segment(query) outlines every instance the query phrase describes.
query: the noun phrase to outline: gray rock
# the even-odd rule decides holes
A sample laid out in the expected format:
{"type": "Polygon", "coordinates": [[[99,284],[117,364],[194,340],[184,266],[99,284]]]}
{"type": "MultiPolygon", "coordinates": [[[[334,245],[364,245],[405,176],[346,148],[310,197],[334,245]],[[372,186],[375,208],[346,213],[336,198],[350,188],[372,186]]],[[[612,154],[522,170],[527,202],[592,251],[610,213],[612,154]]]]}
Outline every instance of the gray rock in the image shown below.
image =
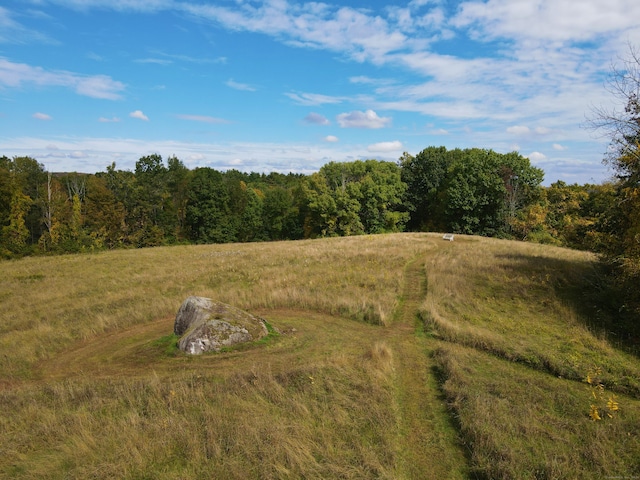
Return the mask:
{"type": "Polygon", "coordinates": [[[259,339],[267,335],[268,333],[264,320],[232,306],[206,298],[193,296],[187,298],[183,303],[177,313],[174,325],[174,333],[180,337],[178,345],[181,350],[190,354],[199,354],[209,351],[218,351],[223,347],[259,339]]]}

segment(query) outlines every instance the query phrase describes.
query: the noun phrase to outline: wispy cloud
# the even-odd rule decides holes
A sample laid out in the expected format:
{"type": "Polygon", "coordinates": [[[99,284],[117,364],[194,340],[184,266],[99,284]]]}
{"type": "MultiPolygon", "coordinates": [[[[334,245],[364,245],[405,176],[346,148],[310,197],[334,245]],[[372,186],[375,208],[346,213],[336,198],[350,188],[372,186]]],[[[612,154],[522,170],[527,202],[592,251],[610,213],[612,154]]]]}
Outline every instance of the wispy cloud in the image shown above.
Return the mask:
{"type": "Polygon", "coordinates": [[[0,56],[0,86],[16,88],[31,84],[39,86],[64,87],[73,89],[77,94],[100,99],[116,100],[122,98],[121,92],[125,90],[125,85],[105,75],[95,75],[91,76],[65,71],[52,71],[22,63],[14,63],[0,56]]]}
{"type": "Polygon", "coordinates": [[[37,112],[32,115],[32,116],[34,119],[47,121],[52,120],[52,117],[49,115],[44,113],[38,112],[37,112]]]}
{"type": "MultiPolygon", "coordinates": [[[[547,156],[545,163],[551,165],[555,161],[570,168],[584,168],[572,158],[558,157],[565,145],[571,145],[571,153],[577,157],[599,149],[580,127],[589,105],[599,105],[609,101],[601,85],[612,58],[625,54],[627,42],[640,43],[640,2],[631,0],[578,2],[574,0],[491,0],[458,2],[455,9],[445,9],[445,2],[438,0],[413,0],[401,6],[371,4],[367,9],[337,6],[326,2],[276,0],[206,3],[193,0],[47,0],[57,5],[80,9],[94,8],[141,12],[174,11],[200,23],[235,32],[250,32],[262,34],[290,47],[325,51],[345,62],[366,63],[375,68],[362,68],[363,75],[349,76],[350,88],[368,92],[359,97],[293,91],[284,94],[297,105],[314,106],[347,103],[356,105],[347,109],[369,110],[344,113],[337,117],[340,127],[380,128],[391,125],[391,118],[378,116],[374,111],[419,113],[434,125],[445,125],[446,129],[432,134],[449,133],[449,142],[482,142],[482,146],[507,149],[518,143],[527,151],[547,156]],[[446,43],[446,54],[438,40],[462,38],[469,48],[457,55],[453,43],[446,43]],[[588,147],[578,147],[578,142],[591,142],[588,147]],[[376,79],[377,72],[388,79],[376,79]],[[461,134],[466,127],[472,134],[461,134]],[[368,111],[376,116],[367,118],[368,111]]],[[[3,64],[0,57],[0,88],[14,88],[22,86],[64,86],[84,95],[113,99],[122,97],[126,86],[107,77],[98,77],[83,88],[80,84],[85,75],[71,72],[53,71],[21,64],[3,64]]],[[[0,13],[0,37],[28,39],[28,33],[5,8],[0,13]]],[[[196,58],[151,51],[148,60],[159,59],[168,62],[203,61],[196,58]]],[[[229,87],[254,91],[255,87],[230,80],[229,87]]],[[[407,116],[394,115],[394,124],[407,116]]],[[[225,62],[224,56],[211,61],[225,62]]]]}
{"type": "Polygon", "coordinates": [[[324,141],[330,143],[335,143],[339,141],[339,138],[333,135],[329,135],[325,137],[324,136],[324,141]]]}
{"type": "Polygon", "coordinates": [[[104,117],[100,117],[98,120],[99,122],[104,123],[116,123],[120,122],[120,118],[116,117],[108,118],[104,117]]]}
{"type": "MultiPolygon", "coordinates": [[[[118,11],[131,11],[145,13],[151,13],[175,8],[179,4],[173,0],[50,0],[48,2],[79,10],[85,10],[91,8],[107,8],[118,11]]],[[[42,0],[35,0],[36,4],[42,0]]]]}
{"type": "Polygon", "coordinates": [[[320,94],[308,93],[293,93],[285,93],[285,95],[291,99],[299,105],[308,106],[317,106],[325,104],[336,104],[344,102],[344,97],[340,97],[324,95],[320,94]]]}
{"type": "Polygon", "coordinates": [[[217,124],[223,124],[230,123],[229,121],[221,118],[211,117],[213,116],[197,115],[183,114],[179,114],[175,116],[182,120],[194,121],[199,122],[217,124]]]}
{"type": "MultiPolygon", "coordinates": [[[[15,44],[22,44],[34,42],[39,43],[58,44],[59,42],[42,33],[25,27],[14,19],[12,13],[7,9],[0,6],[0,44],[4,43],[15,44]]],[[[31,15],[36,16],[35,11],[31,15]]]]}
{"type": "Polygon", "coordinates": [[[371,110],[364,111],[366,112],[358,111],[354,111],[347,113],[343,113],[337,116],[338,124],[343,128],[354,128],[377,129],[389,126],[391,122],[391,118],[387,117],[379,117],[375,111],[371,110]]]}
{"type": "Polygon", "coordinates": [[[148,121],[149,119],[141,110],[137,110],[132,112],[129,114],[129,117],[142,120],[144,121],[148,121]]]}
{"type": "Polygon", "coordinates": [[[256,88],[248,84],[242,83],[237,82],[232,79],[229,79],[225,84],[229,87],[236,90],[253,92],[257,90],[256,88]]]}
{"type": "Polygon", "coordinates": [[[139,59],[135,60],[136,63],[147,64],[154,64],[162,66],[168,66],[173,64],[173,61],[169,60],[170,59],[149,58],[145,58],[143,59],[139,59]]]}
{"type": "Polygon", "coordinates": [[[207,57],[196,57],[183,54],[168,53],[158,50],[153,50],[151,53],[153,57],[138,60],[139,63],[156,63],[162,65],[169,65],[177,62],[203,65],[210,64],[226,64],[227,58],[223,56],[213,58],[207,57]]]}

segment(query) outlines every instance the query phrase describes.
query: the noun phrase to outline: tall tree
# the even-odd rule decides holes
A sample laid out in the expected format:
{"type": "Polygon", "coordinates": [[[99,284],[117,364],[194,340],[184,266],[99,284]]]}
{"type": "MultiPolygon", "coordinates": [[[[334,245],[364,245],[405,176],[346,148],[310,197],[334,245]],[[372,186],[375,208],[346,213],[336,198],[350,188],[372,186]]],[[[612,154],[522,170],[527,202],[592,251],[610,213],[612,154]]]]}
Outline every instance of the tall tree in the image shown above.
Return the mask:
{"type": "Polygon", "coordinates": [[[94,247],[100,249],[105,248],[112,249],[122,246],[125,242],[127,234],[126,221],[126,209],[122,202],[117,199],[115,193],[108,188],[107,180],[104,176],[90,175],[86,181],[86,194],[84,203],[85,213],[84,223],[92,239],[94,247]]]}
{"type": "Polygon", "coordinates": [[[170,217],[166,210],[168,200],[170,196],[168,189],[168,172],[160,155],[155,154],[142,157],[136,162],[135,171],[135,179],[137,203],[133,211],[135,230],[135,243],[139,246],[155,246],[165,243],[165,226],[171,230],[170,217]]]}
{"type": "Polygon", "coordinates": [[[445,226],[439,206],[442,200],[438,198],[442,191],[442,185],[446,178],[452,156],[444,146],[439,147],[429,147],[418,153],[415,157],[405,152],[398,162],[401,169],[401,178],[407,185],[405,197],[406,207],[411,212],[408,227],[413,230],[444,230],[445,226]]]}
{"type": "Polygon", "coordinates": [[[640,277],[640,50],[629,44],[629,53],[620,66],[613,66],[609,79],[608,88],[616,103],[613,109],[596,109],[590,122],[591,126],[608,136],[611,144],[610,153],[605,160],[613,169],[616,175],[615,193],[616,205],[611,211],[607,222],[599,224],[605,227],[603,236],[609,240],[602,245],[608,260],[614,267],[620,283],[627,291],[627,304],[624,309],[640,314],[640,294],[637,288],[640,277]]]}
{"type": "Polygon", "coordinates": [[[629,53],[627,57],[621,60],[621,65],[612,65],[607,85],[607,89],[613,98],[615,103],[614,108],[595,107],[588,123],[590,127],[601,132],[610,139],[611,148],[605,160],[611,165],[620,179],[629,181],[637,185],[640,180],[640,151],[638,147],[640,143],[640,50],[629,44],[629,53]]]}
{"type": "Polygon", "coordinates": [[[230,217],[229,202],[229,194],[222,173],[216,170],[206,167],[194,169],[189,184],[189,193],[186,211],[186,224],[189,229],[191,240],[197,243],[228,243],[236,240],[236,233],[230,217]]]}
{"type": "Polygon", "coordinates": [[[59,250],[60,243],[64,233],[64,218],[67,213],[67,197],[59,181],[53,177],[52,173],[48,171],[45,191],[41,201],[42,209],[42,218],[46,230],[41,236],[39,240],[39,247],[45,252],[47,252],[59,250]]]}
{"type": "Polygon", "coordinates": [[[166,233],[170,235],[177,241],[183,240],[187,237],[185,220],[188,195],[188,188],[190,172],[183,162],[173,155],[167,162],[167,184],[169,195],[167,209],[171,220],[169,224],[170,231],[166,233]]]}
{"type": "MultiPolygon", "coordinates": [[[[11,171],[10,169],[11,161],[7,156],[2,156],[0,159],[0,230],[9,224],[13,184],[11,176],[11,171]]],[[[0,236],[0,242],[3,240],[0,236]]]]}

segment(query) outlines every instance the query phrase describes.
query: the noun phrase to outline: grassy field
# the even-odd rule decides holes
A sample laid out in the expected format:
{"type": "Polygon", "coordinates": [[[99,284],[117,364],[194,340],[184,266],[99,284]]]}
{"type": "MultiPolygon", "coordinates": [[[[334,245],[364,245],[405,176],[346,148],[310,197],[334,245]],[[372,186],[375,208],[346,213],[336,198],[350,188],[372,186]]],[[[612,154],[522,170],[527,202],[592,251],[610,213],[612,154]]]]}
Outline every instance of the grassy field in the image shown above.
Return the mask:
{"type": "Polygon", "coordinates": [[[351,478],[419,479],[424,478],[640,478],[640,361],[614,333],[598,327],[616,320],[596,302],[601,292],[596,261],[590,254],[546,246],[461,236],[448,243],[435,234],[396,234],[291,242],[173,247],[27,259],[1,263],[0,290],[0,478],[246,479],[351,478]],[[256,344],[216,354],[189,357],[174,350],[173,316],[188,295],[207,296],[262,316],[280,333],[256,344]]]}

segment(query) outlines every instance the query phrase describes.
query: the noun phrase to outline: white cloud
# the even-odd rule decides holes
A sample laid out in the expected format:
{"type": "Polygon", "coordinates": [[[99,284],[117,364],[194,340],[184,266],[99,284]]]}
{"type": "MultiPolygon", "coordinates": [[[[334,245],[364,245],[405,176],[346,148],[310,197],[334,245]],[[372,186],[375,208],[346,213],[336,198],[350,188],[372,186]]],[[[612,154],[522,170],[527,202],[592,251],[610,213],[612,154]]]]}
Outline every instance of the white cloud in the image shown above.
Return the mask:
{"type": "Polygon", "coordinates": [[[305,122],[310,124],[321,125],[328,125],[331,123],[330,122],[327,118],[320,114],[314,112],[310,112],[304,119],[305,122]]]}
{"type": "Polygon", "coordinates": [[[256,91],[256,88],[248,84],[247,84],[236,82],[232,79],[229,79],[225,84],[229,87],[234,89],[237,90],[244,91],[248,91],[252,92],[256,91]]]}
{"type": "Polygon", "coordinates": [[[53,118],[49,115],[44,113],[38,112],[35,113],[31,116],[36,119],[41,120],[47,121],[52,119],[53,118]]]}
{"type": "Polygon", "coordinates": [[[331,135],[327,135],[329,136],[324,137],[324,141],[330,143],[335,143],[339,141],[338,137],[331,135]]]}
{"type": "Polygon", "coordinates": [[[596,1],[582,2],[575,0],[539,0],[535,2],[527,0],[490,0],[486,2],[465,2],[460,5],[458,14],[451,23],[458,28],[471,28],[475,37],[489,39],[502,37],[522,41],[562,42],[567,41],[577,42],[594,40],[611,33],[637,28],[640,15],[640,3],[633,0],[621,0],[616,2],[596,1]]]}
{"type": "Polygon", "coordinates": [[[116,117],[109,118],[103,117],[99,117],[98,121],[102,123],[115,123],[120,122],[120,118],[116,117]]]}
{"type": "Polygon", "coordinates": [[[378,152],[382,153],[398,151],[399,152],[404,149],[402,142],[395,140],[397,141],[382,142],[376,143],[368,146],[367,149],[370,152],[378,152]]]}
{"type": "Polygon", "coordinates": [[[182,8],[193,15],[223,25],[232,30],[241,30],[261,33],[277,37],[282,37],[286,43],[296,46],[344,52],[359,61],[368,60],[376,61],[391,51],[406,48],[409,39],[401,32],[393,29],[385,19],[377,15],[369,15],[365,12],[348,7],[334,7],[320,2],[296,3],[289,3],[285,1],[270,1],[259,4],[249,3],[241,3],[239,8],[235,8],[217,5],[182,4],[182,8]]]}
{"type": "Polygon", "coordinates": [[[566,147],[560,144],[556,143],[554,144],[553,145],[553,149],[558,151],[562,151],[566,150],[566,147]]]}
{"type": "Polygon", "coordinates": [[[199,122],[217,124],[223,124],[230,122],[227,120],[210,116],[200,115],[178,114],[176,117],[183,120],[195,121],[199,122]]]}
{"type": "Polygon", "coordinates": [[[526,156],[533,162],[541,162],[547,159],[547,156],[540,152],[535,151],[526,156]]]}
{"type": "Polygon", "coordinates": [[[141,110],[137,110],[132,112],[129,114],[129,117],[138,119],[146,121],[150,120],[149,119],[141,110]]]}
{"type": "Polygon", "coordinates": [[[121,93],[125,88],[123,83],[116,81],[105,75],[88,76],[66,71],[50,71],[39,67],[35,67],[25,64],[12,62],[0,56],[0,87],[20,87],[24,84],[33,84],[39,86],[56,86],[74,89],[77,94],[95,98],[112,100],[121,99],[121,93]]]}
{"type": "Polygon", "coordinates": [[[536,134],[541,135],[548,135],[552,133],[552,130],[546,127],[536,127],[534,131],[535,131],[536,134]]]}
{"type": "Polygon", "coordinates": [[[359,111],[355,111],[347,113],[342,113],[337,116],[337,121],[342,128],[358,128],[377,129],[385,127],[391,123],[391,117],[379,117],[375,111],[371,110],[364,111],[366,112],[359,111]]]}
{"type": "MultiPolygon", "coordinates": [[[[222,142],[216,143],[167,140],[144,141],[139,139],[90,137],[12,137],[0,137],[0,152],[8,156],[30,156],[43,162],[51,171],[74,171],[90,173],[104,171],[107,166],[116,161],[118,169],[133,170],[138,159],[142,156],[159,153],[165,157],[175,154],[190,169],[207,166],[219,169],[233,168],[233,160],[241,162],[243,171],[311,174],[330,161],[349,161],[369,158],[367,150],[360,145],[332,141],[335,137],[326,137],[325,142],[314,144],[254,142],[222,142]],[[86,156],[80,160],[71,157],[72,152],[83,152],[86,156]]],[[[552,182],[560,178],[580,183],[595,183],[604,179],[606,170],[599,159],[595,161],[577,151],[574,158],[556,158],[544,160],[545,182],[552,182]]],[[[483,148],[492,148],[492,144],[484,144],[473,141],[469,144],[462,144],[461,148],[476,146],[483,148]]],[[[403,145],[407,151],[418,153],[425,145],[403,145]]],[[[530,158],[539,160],[544,158],[531,153],[530,158]]],[[[507,145],[498,151],[514,151],[507,145]]],[[[389,157],[398,157],[392,152],[389,157]]],[[[483,137],[484,131],[477,134],[483,137]]]]}
{"type": "Polygon", "coordinates": [[[529,127],[525,126],[515,125],[517,126],[511,126],[506,129],[507,133],[515,135],[528,135],[531,131],[529,127]]]}

